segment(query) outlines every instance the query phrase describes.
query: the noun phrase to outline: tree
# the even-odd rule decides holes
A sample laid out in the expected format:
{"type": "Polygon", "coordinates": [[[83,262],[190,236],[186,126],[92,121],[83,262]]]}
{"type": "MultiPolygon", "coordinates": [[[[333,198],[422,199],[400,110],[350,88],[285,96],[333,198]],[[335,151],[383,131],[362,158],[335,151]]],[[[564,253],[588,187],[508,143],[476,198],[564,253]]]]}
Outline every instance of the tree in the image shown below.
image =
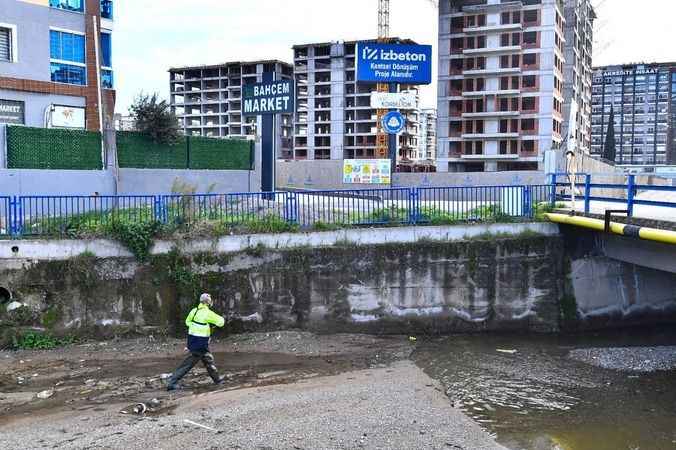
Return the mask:
{"type": "Polygon", "coordinates": [[[608,128],[604,145],[603,156],[604,159],[613,163],[615,163],[616,155],[616,144],[615,140],[614,119],[614,110],[611,104],[610,118],[609,119],[608,128]]]}
{"type": "Polygon", "coordinates": [[[155,142],[166,144],[171,144],[176,142],[180,136],[179,133],[178,120],[166,100],[159,100],[157,92],[151,95],[140,93],[135,99],[129,109],[130,115],[135,119],[135,125],[137,130],[152,137],[155,142]]]}

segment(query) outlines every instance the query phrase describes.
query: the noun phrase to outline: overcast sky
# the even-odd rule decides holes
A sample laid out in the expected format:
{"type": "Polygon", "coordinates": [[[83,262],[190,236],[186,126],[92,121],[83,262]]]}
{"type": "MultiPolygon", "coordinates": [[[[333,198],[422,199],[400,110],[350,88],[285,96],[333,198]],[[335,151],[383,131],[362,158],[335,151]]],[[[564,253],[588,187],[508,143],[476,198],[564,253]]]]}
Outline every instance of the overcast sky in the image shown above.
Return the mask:
{"type": "MultiPolygon", "coordinates": [[[[292,62],[292,44],[375,38],[377,33],[377,0],[221,0],[115,0],[114,64],[116,71],[117,111],[124,113],[138,91],[158,92],[164,97],[168,96],[168,68],[174,66],[212,64],[236,60],[277,59],[292,62]]],[[[598,5],[594,57],[594,65],[644,61],[676,61],[676,0],[593,0],[593,4],[598,5]]],[[[432,44],[437,48],[437,12],[431,0],[391,0],[391,35],[411,38],[421,43],[432,44]]],[[[422,88],[422,106],[436,106],[436,85],[422,88]]]]}

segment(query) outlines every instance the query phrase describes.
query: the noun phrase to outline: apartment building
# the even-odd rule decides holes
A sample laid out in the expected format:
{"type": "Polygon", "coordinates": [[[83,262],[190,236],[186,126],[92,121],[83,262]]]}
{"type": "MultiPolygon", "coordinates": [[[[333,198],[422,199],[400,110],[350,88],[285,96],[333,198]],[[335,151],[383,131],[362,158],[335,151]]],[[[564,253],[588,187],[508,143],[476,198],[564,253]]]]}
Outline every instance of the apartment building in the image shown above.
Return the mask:
{"type": "Polygon", "coordinates": [[[532,170],[541,168],[543,152],[560,146],[562,141],[564,70],[564,0],[453,0],[440,3],[439,22],[438,148],[437,170],[454,172],[477,171],[532,170]]]}
{"type": "Polygon", "coordinates": [[[18,124],[39,127],[85,128],[89,130],[99,130],[102,123],[111,123],[114,110],[113,29],[113,0],[2,0],[0,18],[0,124],[18,124]]]}
{"type": "Polygon", "coordinates": [[[592,132],[591,151],[593,155],[603,156],[606,137],[612,117],[615,139],[615,162],[620,165],[639,166],[676,165],[676,63],[656,63],[654,64],[634,64],[600,67],[594,69],[592,92],[592,132]]]}
{"type": "MultiPolygon", "coordinates": [[[[293,159],[303,160],[376,158],[377,111],[370,107],[370,95],[377,90],[375,84],[356,82],[355,50],[357,41],[345,42],[319,43],[294,46],[294,69],[297,91],[297,110],[294,123],[294,142],[293,159]]],[[[398,154],[400,160],[411,160],[418,149],[419,122],[417,109],[402,111],[407,121],[405,131],[398,136],[398,154]]],[[[398,85],[397,91],[417,91],[416,86],[398,85]]],[[[393,38],[393,43],[414,43],[393,38]]]]}
{"type": "MultiPolygon", "coordinates": [[[[261,82],[263,73],[274,73],[277,79],[293,79],[293,66],[278,60],[264,60],[248,62],[230,62],[216,65],[170,68],[170,105],[179,120],[179,125],[185,135],[224,138],[253,138],[257,133],[258,122],[255,116],[245,117],[242,113],[242,98],[244,86],[261,82]]],[[[290,158],[292,154],[292,114],[284,114],[276,124],[277,148],[277,158],[290,158]]]]}
{"type": "Polygon", "coordinates": [[[437,110],[433,108],[427,108],[420,111],[420,132],[418,152],[415,159],[420,160],[436,160],[437,140],[437,110]]]}
{"type": "Polygon", "coordinates": [[[564,124],[563,131],[564,139],[569,139],[564,146],[574,148],[574,151],[589,154],[591,147],[591,99],[592,75],[593,23],[596,18],[596,14],[590,0],[565,0],[564,11],[565,16],[564,36],[566,41],[565,45],[564,84],[564,101],[563,112],[564,124]],[[571,109],[574,103],[575,117],[571,119],[571,109]],[[574,147],[568,144],[575,143],[574,147]]]}

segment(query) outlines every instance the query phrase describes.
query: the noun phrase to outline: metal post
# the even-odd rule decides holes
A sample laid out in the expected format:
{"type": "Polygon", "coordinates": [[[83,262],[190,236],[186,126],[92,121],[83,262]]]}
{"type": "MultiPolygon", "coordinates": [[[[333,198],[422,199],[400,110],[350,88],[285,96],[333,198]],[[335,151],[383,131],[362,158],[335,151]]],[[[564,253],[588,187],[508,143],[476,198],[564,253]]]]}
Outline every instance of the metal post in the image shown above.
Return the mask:
{"type": "Polygon", "coordinates": [[[413,225],[417,224],[419,211],[419,192],[418,188],[412,187],[414,188],[409,188],[409,224],[413,225]]]}
{"type": "MultiPolygon", "coordinates": [[[[274,193],[275,189],[275,163],[276,159],[275,150],[276,133],[275,126],[275,116],[268,114],[262,116],[262,128],[260,133],[261,137],[262,156],[261,181],[261,191],[264,192],[263,199],[274,201],[275,197],[274,193]]],[[[262,82],[272,82],[276,80],[275,72],[264,72],[262,75],[262,82]]]]}
{"type": "Polygon", "coordinates": [[[591,191],[591,174],[585,174],[585,194],[584,200],[585,198],[584,206],[585,214],[589,214],[590,213],[591,191]]]}
{"type": "Polygon", "coordinates": [[[294,191],[285,193],[284,212],[284,218],[287,223],[294,224],[298,222],[298,208],[297,195],[294,191]]]}
{"type": "Polygon", "coordinates": [[[628,179],[627,206],[628,217],[633,217],[634,211],[633,212],[634,207],[635,195],[635,175],[629,175],[628,179]]]}
{"type": "Polygon", "coordinates": [[[11,196],[9,202],[9,214],[8,221],[10,236],[16,236],[16,222],[17,218],[16,213],[16,203],[17,199],[16,196],[11,196]]]}
{"type": "Polygon", "coordinates": [[[550,186],[550,204],[552,208],[554,208],[556,203],[556,181],[557,177],[556,173],[552,173],[554,174],[551,174],[550,186]]]}
{"type": "MultiPolygon", "coordinates": [[[[388,137],[388,154],[391,161],[391,176],[390,178],[391,186],[393,186],[394,176],[397,171],[398,149],[398,134],[389,134],[388,137]]],[[[397,93],[397,83],[389,83],[389,93],[397,93]]],[[[390,109],[390,112],[397,110],[395,109],[390,109]]]]}
{"type": "Polygon", "coordinates": [[[523,186],[523,209],[522,213],[524,217],[532,217],[532,201],[531,186],[523,186]]]}
{"type": "Polygon", "coordinates": [[[158,195],[154,196],[154,218],[156,222],[160,222],[161,223],[163,222],[162,201],[162,196],[158,195]]]}

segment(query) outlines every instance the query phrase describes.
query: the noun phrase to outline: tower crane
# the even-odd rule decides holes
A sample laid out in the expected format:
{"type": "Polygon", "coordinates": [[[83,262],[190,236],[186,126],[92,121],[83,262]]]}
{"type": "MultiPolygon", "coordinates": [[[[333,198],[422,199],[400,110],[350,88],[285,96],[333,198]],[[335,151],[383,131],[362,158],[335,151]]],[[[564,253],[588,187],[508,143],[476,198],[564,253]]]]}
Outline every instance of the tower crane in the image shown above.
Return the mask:
{"type": "MultiPolygon", "coordinates": [[[[390,25],[390,0],[378,0],[378,42],[385,43],[389,41],[390,25]]],[[[384,109],[377,109],[377,125],[376,148],[376,157],[382,159],[388,158],[388,137],[381,122],[388,111],[384,109]]],[[[389,92],[389,86],[385,83],[377,83],[377,92],[389,92]]],[[[392,171],[396,170],[393,166],[392,171]]]]}
{"type": "MultiPolygon", "coordinates": [[[[390,0],[378,0],[378,42],[383,43],[388,43],[390,36],[390,0]]],[[[376,158],[388,158],[388,138],[381,121],[388,111],[380,108],[377,112],[377,126],[376,149],[376,158]]],[[[385,83],[378,83],[376,90],[379,92],[389,92],[389,86],[385,83]]],[[[438,0],[426,0],[436,8],[439,7],[438,0]]],[[[391,168],[394,172],[395,167],[391,168]]],[[[394,160],[396,162],[396,156],[394,160]]]]}

